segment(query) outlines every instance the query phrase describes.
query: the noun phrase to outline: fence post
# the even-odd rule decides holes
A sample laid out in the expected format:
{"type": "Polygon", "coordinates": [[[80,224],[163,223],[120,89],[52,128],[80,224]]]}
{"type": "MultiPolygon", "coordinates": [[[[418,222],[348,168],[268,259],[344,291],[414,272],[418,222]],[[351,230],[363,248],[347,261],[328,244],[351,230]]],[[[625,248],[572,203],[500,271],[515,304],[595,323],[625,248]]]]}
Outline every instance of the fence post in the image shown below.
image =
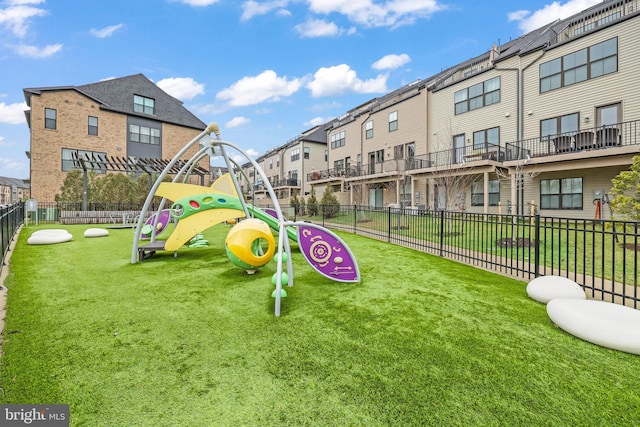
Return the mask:
{"type": "Polygon", "coordinates": [[[353,226],[354,234],[357,234],[357,205],[354,205],[354,222],[353,226]]]}
{"type": "Polygon", "coordinates": [[[388,220],[388,242],[392,241],[391,240],[391,207],[389,207],[387,208],[388,220]]]}
{"type": "Polygon", "coordinates": [[[535,277],[539,277],[540,274],[539,270],[540,248],[540,215],[536,214],[534,217],[535,222],[534,229],[535,236],[534,259],[534,273],[535,277]]]}
{"type": "Polygon", "coordinates": [[[444,235],[444,215],[445,211],[441,209],[440,214],[440,222],[439,251],[439,256],[443,256],[444,235]]]}

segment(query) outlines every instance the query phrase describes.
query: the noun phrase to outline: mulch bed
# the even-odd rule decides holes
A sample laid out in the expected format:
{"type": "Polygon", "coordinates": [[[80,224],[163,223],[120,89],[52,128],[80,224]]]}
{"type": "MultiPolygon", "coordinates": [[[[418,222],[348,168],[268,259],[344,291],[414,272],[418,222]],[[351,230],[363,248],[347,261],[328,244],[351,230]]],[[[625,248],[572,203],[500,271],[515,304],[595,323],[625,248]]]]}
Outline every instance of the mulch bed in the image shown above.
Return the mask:
{"type": "Polygon", "coordinates": [[[502,239],[498,239],[495,243],[497,246],[510,248],[513,247],[534,247],[536,242],[527,238],[519,238],[515,239],[507,238],[502,239]]]}

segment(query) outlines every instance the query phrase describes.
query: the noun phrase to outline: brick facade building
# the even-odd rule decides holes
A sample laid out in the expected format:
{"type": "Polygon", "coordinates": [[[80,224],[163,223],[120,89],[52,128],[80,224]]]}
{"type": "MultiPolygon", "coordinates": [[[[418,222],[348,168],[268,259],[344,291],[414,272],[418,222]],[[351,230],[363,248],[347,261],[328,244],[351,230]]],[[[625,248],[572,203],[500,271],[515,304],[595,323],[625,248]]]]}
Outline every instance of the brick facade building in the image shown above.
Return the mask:
{"type": "MultiPolygon", "coordinates": [[[[108,158],[137,158],[170,159],[186,144],[206,128],[206,124],[186,109],[179,100],[169,95],[142,74],[138,74],[80,86],[68,86],[27,88],[23,90],[26,103],[31,109],[25,113],[30,130],[30,169],[31,197],[41,202],[51,202],[59,192],[67,173],[75,167],[73,160],[76,156],[97,155],[108,158]]],[[[200,162],[199,166],[209,171],[209,157],[200,162]]],[[[193,147],[192,152],[186,153],[185,160],[194,155],[198,147],[193,147]]]]}

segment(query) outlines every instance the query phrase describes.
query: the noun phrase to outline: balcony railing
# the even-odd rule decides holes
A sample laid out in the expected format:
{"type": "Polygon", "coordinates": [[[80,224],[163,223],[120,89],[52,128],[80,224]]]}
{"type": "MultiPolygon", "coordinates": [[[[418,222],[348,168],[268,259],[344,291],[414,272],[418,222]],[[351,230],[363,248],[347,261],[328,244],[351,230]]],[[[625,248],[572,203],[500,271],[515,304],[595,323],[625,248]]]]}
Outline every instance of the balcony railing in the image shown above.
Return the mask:
{"type": "Polygon", "coordinates": [[[299,180],[298,180],[294,178],[285,178],[287,179],[282,179],[272,183],[273,188],[288,187],[299,187],[299,180]]]}
{"type": "Polygon", "coordinates": [[[324,170],[313,171],[307,174],[307,182],[322,180],[328,180],[340,178],[351,178],[390,173],[397,173],[402,172],[408,169],[408,165],[412,159],[394,159],[376,163],[354,166],[353,165],[346,168],[335,168],[324,170]]]}
{"type": "Polygon", "coordinates": [[[640,144],[640,120],[624,122],[614,125],[582,129],[576,132],[570,132],[538,138],[534,138],[505,144],[505,161],[561,155],[598,150],[611,149],[626,146],[632,146],[640,144]]]}
{"type": "Polygon", "coordinates": [[[628,146],[640,145],[640,120],[636,120],[603,127],[585,128],[578,131],[506,143],[504,147],[490,144],[475,147],[471,145],[457,148],[452,148],[418,156],[408,161],[407,169],[411,170],[429,168],[452,166],[459,167],[466,164],[476,165],[480,161],[490,161],[505,162],[543,157],[560,156],[572,153],[597,152],[602,155],[607,154],[605,150],[628,146]]]}
{"type": "Polygon", "coordinates": [[[555,38],[550,41],[551,45],[565,41],[601,27],[626,16],[637,12],[640,5],[639,0],[627,0],[625,1],[611,2],[607,4],[602,3],[599,7],[600,9],[597,14],[587,14],[579,20],[573,21],[563,29],[557,33],[555,38]]]}
{"type": "Polygon", "coordinates": [[[505,148],[494,144],[483,143],[479,144],[447,149],[417,156],[407,161],[407,169],[411,170],[436,167],[443,167],[490,160],[491,161],[501,162],[505,160],[505,148]]]}

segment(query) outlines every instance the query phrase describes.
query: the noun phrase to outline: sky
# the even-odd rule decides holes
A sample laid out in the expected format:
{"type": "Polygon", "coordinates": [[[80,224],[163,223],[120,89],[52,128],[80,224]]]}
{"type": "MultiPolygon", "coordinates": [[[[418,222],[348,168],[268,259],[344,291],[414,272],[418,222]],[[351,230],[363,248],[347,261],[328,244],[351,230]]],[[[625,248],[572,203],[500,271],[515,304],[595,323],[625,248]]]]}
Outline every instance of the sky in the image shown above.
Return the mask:
{"type": "Polygon", "coordinates": [[[29,130],[25,117],[24,88],[80,85],[141,73],[180,101],[205,123],[218,122],[223,140],[233,142],[255,158],[283,144],[316,125],[324,123],[368,101],[488,51],[493,44],[504,43],[555,20],[565,18],[600,2],[600,0],[491,0],[267,0],[0,0],[0,176],[25,179],[29,177],[29,130]]]}

